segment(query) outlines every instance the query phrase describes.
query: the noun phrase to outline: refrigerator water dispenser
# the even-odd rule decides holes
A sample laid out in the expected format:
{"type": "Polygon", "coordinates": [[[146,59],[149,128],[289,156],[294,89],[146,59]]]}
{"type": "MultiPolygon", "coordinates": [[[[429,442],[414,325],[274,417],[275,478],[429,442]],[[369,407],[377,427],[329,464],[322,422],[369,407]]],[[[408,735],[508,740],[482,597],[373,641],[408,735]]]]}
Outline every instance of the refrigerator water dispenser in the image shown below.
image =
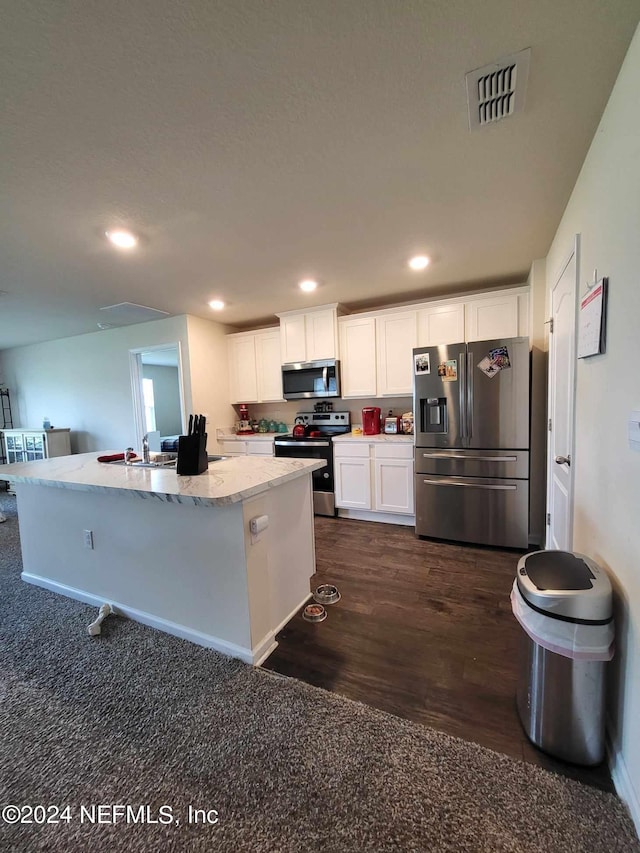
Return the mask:
{"type": "Polygon", "coordinates": [[[420,399],[420,410],[421,432],[428,433],[447,433],[447,400],[445,397],[439,398],[430,398],[420,399]]]}

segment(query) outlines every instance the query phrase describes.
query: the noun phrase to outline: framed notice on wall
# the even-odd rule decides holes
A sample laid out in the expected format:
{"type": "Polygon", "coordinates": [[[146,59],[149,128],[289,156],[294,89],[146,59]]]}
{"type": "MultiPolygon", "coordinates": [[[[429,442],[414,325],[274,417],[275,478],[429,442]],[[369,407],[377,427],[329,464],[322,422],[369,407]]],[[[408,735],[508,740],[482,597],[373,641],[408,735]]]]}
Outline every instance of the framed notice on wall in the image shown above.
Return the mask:
{"type": "Polygon", "coordinates": [[[606,315],[608,278],[601,278],[580,301],[578,324],[578,358],[583,358],[604,353],[606,349],[606,315]]]}

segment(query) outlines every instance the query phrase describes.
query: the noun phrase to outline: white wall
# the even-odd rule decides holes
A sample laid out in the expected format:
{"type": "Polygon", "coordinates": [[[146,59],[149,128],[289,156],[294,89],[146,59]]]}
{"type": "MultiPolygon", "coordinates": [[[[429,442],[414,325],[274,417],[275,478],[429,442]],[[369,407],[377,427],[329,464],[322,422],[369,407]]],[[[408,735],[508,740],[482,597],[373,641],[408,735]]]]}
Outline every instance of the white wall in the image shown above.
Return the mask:
{"type": "Polygon", "coordinates": [[[576,232],[581,235],[580,266],[581,295],[597,267],[598,276],[609,276],[609,291],[606,354],[577,362],[574,549],[591,556],[609,571],[616,587],[617,649],[613,667],[608,708],[615,763],[613,769],[617,788],[630,805],[637,825],[640,830],[640,577],[640,454],[628,448],[627,421],[631,410],[640,408],[640,110],[637,105],[640,82],[640,29],[637,30],[547,258],[547,286],[551,286],[570,251],[576,232]]]}
{"type": "Polygon", "coordinates": [[[187,315],[188,342],[184,370],[190,375],[192,395],[192,412],[205,415],[207,419],[208,445],[209,452],[216,452],[218,448],[215,430],[233,425],[236,416],[229,402],[229,376],[226,335],[229,329],[215,322],[187,315]]]}
{"type": "MultiPolygon", "coordinates": [[[[183,315],[162,320],[111,329],[69,338],[0,351],[0,376],[11,392],[14,426],[41,428],[44,415],[50,418],[52,425],[71,428],[72,452],[84,452],[95,450],[122,450],[129,445],[138,447],[140,438],[135,436],[129,357],[129,349],[180,342],[184,352],[187,348],[187,317],[183,315]]],[[[191,390],[188,373],[185,369],[185,393],[187,410],[190,406],[191,390]]]]}
{"type": "Polygon", "coordinates": [[[162,436],[178,435],[182,433],[182,419],[178,368],[171,366],[143,364],[142,369],[143,377],[149,379],[153,382],[154,401],[156,428],[162,436]]]}

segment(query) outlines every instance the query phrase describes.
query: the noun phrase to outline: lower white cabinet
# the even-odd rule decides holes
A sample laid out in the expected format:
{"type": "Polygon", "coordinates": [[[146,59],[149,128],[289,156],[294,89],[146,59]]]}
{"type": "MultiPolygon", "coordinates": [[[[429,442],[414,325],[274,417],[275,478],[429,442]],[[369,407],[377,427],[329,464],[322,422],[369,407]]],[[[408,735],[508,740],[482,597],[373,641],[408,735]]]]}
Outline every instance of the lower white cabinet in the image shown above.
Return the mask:
{"type": "Polygon", "coordinates": [[[253,455],[260,456],[273,456],[274,452],[274,448],[273,439],[253,439],[249,438],[243,439],[228,438],[220,440],[222,455],[229,456],[253,455]]]}
{"type": "Polygon", "coordinates": [[[376,511],[398,513],[414,515],[414,465],[413,461],[414,451],[413,444],[405,443],[401,445],[385,443],[373,445],[374,451],[374,507],[376,511]]]}
{"type": "Polygon", "coordinates": [[[414,512],[414,482],[413,465],[414,447],[412,442],[403,441],[354,442],[334,442],[334,458],[336,506],[344,509],[372,511],[376,513],[391,513],[412,516],[414,512]]]}
{"type": "Polygon", "coordinates": [[[370,510],[372,506],[370,445],[366,443],[334,443],[335,507],[370,510]]]}

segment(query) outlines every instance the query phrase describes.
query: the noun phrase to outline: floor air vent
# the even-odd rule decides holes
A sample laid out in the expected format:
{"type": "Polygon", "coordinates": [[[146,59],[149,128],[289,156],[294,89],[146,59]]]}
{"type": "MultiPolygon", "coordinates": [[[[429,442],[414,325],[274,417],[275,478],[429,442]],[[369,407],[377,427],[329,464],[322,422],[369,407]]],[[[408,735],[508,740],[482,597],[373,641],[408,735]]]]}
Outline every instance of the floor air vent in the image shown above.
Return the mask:
{"type": "Polygon", "coordinates": [[[490,65],[477,69],[466,74],[466,78],[470,131],[497,121],[524,110],[524,105],[531,50],[528,48],[490,65]]]}

